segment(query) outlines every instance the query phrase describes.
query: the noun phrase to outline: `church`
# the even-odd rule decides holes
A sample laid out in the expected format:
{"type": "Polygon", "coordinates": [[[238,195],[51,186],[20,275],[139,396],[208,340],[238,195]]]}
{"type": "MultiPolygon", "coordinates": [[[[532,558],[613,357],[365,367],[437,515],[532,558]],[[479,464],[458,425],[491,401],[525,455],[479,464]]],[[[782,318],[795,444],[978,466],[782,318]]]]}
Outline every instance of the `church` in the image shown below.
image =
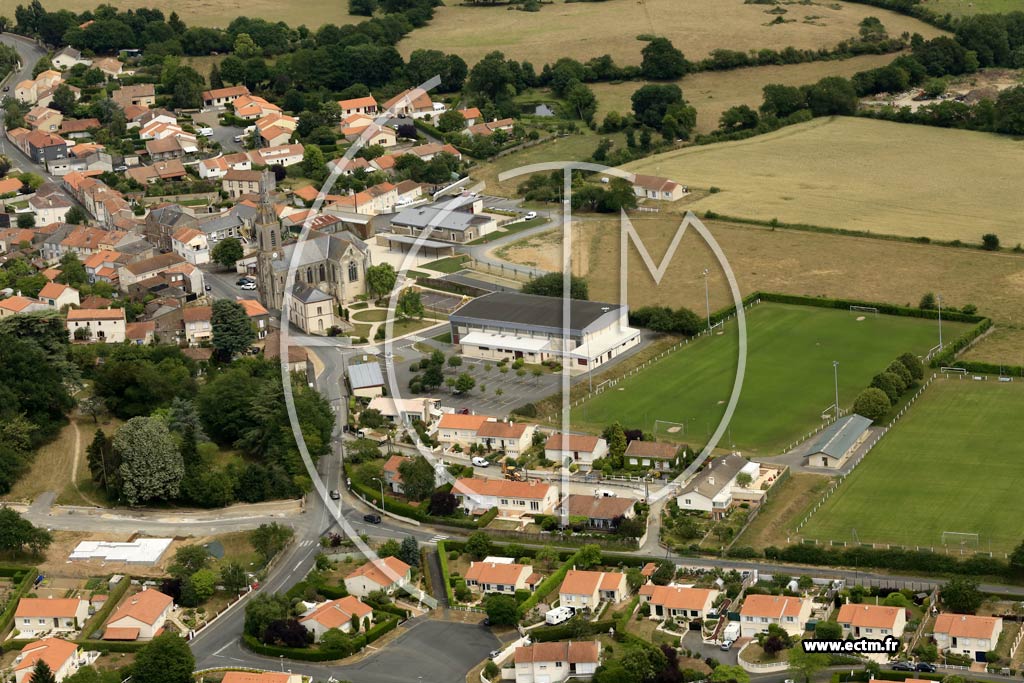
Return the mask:
{"type": "Polygon", "coordinates": [[[280,222],[275,213],[272,198],[274,182],[272,174],[264,173],[261,182],[260,203],[254,226],[257,246],[257,276],[260,295],[266,308],[282,310],[285,295],[289,296],[290,321],[303,331],[312,334],[325,334],[330,327],[344,325],[339,309],[352,303],[367,293],[366,273],[371,264],[371,255],[365,242],[348,231],[328,234],[310,230],[305,241],[285,243],[280,222]],[[295,275],[291,282],[286,282],[294,258],[295,275]]]}

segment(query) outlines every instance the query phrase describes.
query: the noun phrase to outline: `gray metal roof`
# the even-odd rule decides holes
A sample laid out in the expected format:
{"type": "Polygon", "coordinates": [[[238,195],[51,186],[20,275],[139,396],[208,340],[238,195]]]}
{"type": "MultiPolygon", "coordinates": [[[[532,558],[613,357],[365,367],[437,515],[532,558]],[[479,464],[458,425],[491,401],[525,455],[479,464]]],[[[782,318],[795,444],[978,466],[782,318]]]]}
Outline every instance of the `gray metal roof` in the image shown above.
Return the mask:
{"type": "MultiPolygon", "coordinates": [[[[356,237],[351,232],[344,231],[327,234],[321,233],[310,233],[309,237],[303,242],[299,260],[296,266],[304,266],[325,261],[340,261],[346,249],[350,245],[354,246],[360,253],[365,253],[368,248],[365,242],[356,237]]],[[[293,242],[283,247],[281,257],[271,262],[275,271],[286,271],[290,267],[292,254],[299,243],[293,242]]]]}
{"type": "Polygon", "coordinates": [[[219,231],[242,227],[243,223],[240,216],[229,214],[217,217],[199,224],[198,229],[208,234],[212,234],[219,231]]]}
{"type": "Polygon", "coordinates": [[[348,366],[347,371],[351,388],[353,389],[370,388],[384,385],[384,379],[380,366],[376,363],[362,363],[348,366]]]}
{"type": "Polygon", "coordinates": [[[428,227],[459,232],[463,232],[475,226],[488,223],[489,219],[469,213],[433,206],[424,206],[415,208],[405,209],[391,219],[391,224],[421,230],[428,227]]]}
{"type": "Polygon", "coordinates": [[[723,490],[748,462],[744,457],[734,454],[729,454],[722,458],[714,460],[708,468],[697,473],[693,479],[682,489],[681,494],[695,492],[709,499],[714,498],[723,490]]]}
{"type": "Polygon", "coordinates": [[[306,304],[327,301],[332,301],[332,297],[319,289],[310,287],[303,283],[295,283],[293,287],[293,297],[302,303],[306,304]]]}
{"type": "Polygon", "coordinates": [[[417,244],[424,248],[445,248],[449,249],[453,248],[453,244],[449,242],[441,242],[427,239],[422,241],[417,237],[406,235],[389,234],[383,236],[388,242],[392,242],[400,244],[406,244],[410,245],[417,244]]]}
{"type": "MultiPolygon", "coordinates": [[[[451,323],[499,327],[519,327],[559,334],[563,328],[563,298],[524,294],[517,292],[495,292],[470,301],[450,316],[451,323]]],[[[609,323],[626,312],[619,305],[585,300],[571,299],[568,326],[569,333],[578,334],[603,318],[609,323]]]]}
{"type": "Polygon", "coordinates": [[[842,457],[856,442],[870,426],[872,421],[855,413],[841,418],[822,431],[809,450],[808,455],[818,454],[822,453],[837,459],[842,457]]]}

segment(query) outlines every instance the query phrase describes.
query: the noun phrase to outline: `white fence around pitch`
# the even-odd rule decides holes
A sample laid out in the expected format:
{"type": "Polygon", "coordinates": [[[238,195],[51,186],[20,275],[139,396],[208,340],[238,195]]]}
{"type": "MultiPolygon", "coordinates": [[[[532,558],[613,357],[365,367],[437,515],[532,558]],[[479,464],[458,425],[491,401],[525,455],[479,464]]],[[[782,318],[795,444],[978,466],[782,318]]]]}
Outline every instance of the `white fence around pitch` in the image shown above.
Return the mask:
{"type": "Polygon", "coordinates": [[[815,513],[842,484],[846,477],[854,471],[875,446],[909,409],[933,381],[939,376],[934,372],[931,377],[925,382],[911,398],[868,444],[846,472],[838,477],[811,510],[807,514],[793,532],[798,534],[815,513]]]}
{"type": "MultiPolygon", "coordinates": [[[[618,377],[602,381],[598,386],[584,395],[570,402],[568,408],[574,408],[579,407],[585,402],[615,387],[623,380],[638,374],[652,365],[687,346],[690,341],[695,341],[703,337],[712,335],[714,330],[736,317],[735,311],[708,328],[703,330],[691,338],[685,339],[660,352],[655,356],[630,369],[618,377]]],[[[549,421],[557,421],[561,415],[561,410],[549,415],[545,418],[549,421]]],[[[756,299],[744,306],[744,310],[749,310],[754,306],[760,303],[760,299],[756,299]]]]}

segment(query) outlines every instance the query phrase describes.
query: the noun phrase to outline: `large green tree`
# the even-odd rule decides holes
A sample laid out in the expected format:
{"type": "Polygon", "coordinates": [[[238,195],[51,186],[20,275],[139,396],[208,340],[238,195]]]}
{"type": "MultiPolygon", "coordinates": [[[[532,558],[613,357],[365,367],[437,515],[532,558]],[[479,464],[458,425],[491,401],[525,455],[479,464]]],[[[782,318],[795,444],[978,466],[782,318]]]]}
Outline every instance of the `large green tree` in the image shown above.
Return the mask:
{"type": "Polygon", "coordinates": [[[29,683],[57,683],[57,680],[53,672],[44,659],[40,658],[36,663],[29,678],[29,683]]]}
{"type": "Polygon", "coordinates": [[[436,486],[434,466],[423,456],[419,455],[413,458],[404,460],[399,466],[399,473],[402,478],[403,491],[408,498],[415,501],[422,501],[429,497],[433,492],[436,486]]]}
{"type": "Polygon", "coordinates": [[[217,355],[221,360],[229,361],[236,355],[248,349],[256,338],[256,332],[244,307],[239,303],[226,299],[218,299],[213,303],[211,321],[213,338],[212,342],[217,355]]]}
{"type": "Polygon", "coordinates": [[[0,554],[11,556],[27,552],[38,556],[52,543],[52,535],[44,529],[37,528],[27,520],[23,519],[19,513],[9,507],[0,507],[0,554]]]}
{"type": "MultiPolygon", "coordinates": [[[[534,278],[522,286],[522,293],[553,297],[561,297],[563,293],[563,273],[548,273],[534,278]]],[[[570,279],[569,298],[585,300],[589,298],[589,294],[587,282],[583,277],[572,275],[570,279]]]]}
{"type": "Polygon", "coordinates": [[[158,418],[137,417],[131,419],[119,428],[113,439],[113,448],[121,459],[120,476],[122,483],[122,491],[128,504],[133,506],[150,500],[172,500],[178,496],[180,484],[184,474],[184,468],[181,454],[164,421],[158,418]]]}
{"type": "Polygon", "coordinates": [[[132,670],[132,683],[192,683],[192,673],[195,667],[195,659],[186,641],[176,634],[168,632],[156,637],[137,654],[132,670]]]}
{"type": "Polygon", "coordinates": [[[644,78],[655,80],[672,80],[680,78],[687,73],[690,65],[681,51],[674,47],[671,41],[662,37],[657,37],[648,42],[642,50],[641,72],[644,78]]]}
{"type": "Polygon", "coordinates": [[[240,241],[237,238],[229,237],[218,242],[213,249],[211,253],[212,259],[217,263],[226,267],[234,267],[237,261],[244,256],[244,251],[240,241]]]}
{"type": "Polygon", "coordinates": [[[388,263],[382,263],[380,264],[371,266],[367,269],[366,276],[367,284],[374,297],[379,298],[383,297],[392,291],[397,281],[397,273],[394,267],[388,263]]]}

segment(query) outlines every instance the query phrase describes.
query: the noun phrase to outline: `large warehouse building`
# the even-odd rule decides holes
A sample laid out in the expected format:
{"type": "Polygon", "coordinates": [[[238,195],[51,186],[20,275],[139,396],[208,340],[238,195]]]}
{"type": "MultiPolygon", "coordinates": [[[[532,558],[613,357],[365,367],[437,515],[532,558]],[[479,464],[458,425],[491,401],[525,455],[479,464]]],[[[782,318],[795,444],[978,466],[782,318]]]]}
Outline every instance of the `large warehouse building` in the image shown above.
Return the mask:
{"type": "Polygon", "coordinates": [[[468,357],[492,360],[523,358],[527,363],[539,363],[551,359],[559,360],[575,371],[584,371],[598,367],[640,343],[641,337],[639,330],[628,327],[626,306],[581,300],[570,300],[570,317],[563,330],[563,302],[562,298],[531,295],[512,292],[496,292],[471,301],[450,316],[452,343],[459,346],[461,354],[468,357]],[[563,336],[567,339],[563,349],[563,336]]]}

